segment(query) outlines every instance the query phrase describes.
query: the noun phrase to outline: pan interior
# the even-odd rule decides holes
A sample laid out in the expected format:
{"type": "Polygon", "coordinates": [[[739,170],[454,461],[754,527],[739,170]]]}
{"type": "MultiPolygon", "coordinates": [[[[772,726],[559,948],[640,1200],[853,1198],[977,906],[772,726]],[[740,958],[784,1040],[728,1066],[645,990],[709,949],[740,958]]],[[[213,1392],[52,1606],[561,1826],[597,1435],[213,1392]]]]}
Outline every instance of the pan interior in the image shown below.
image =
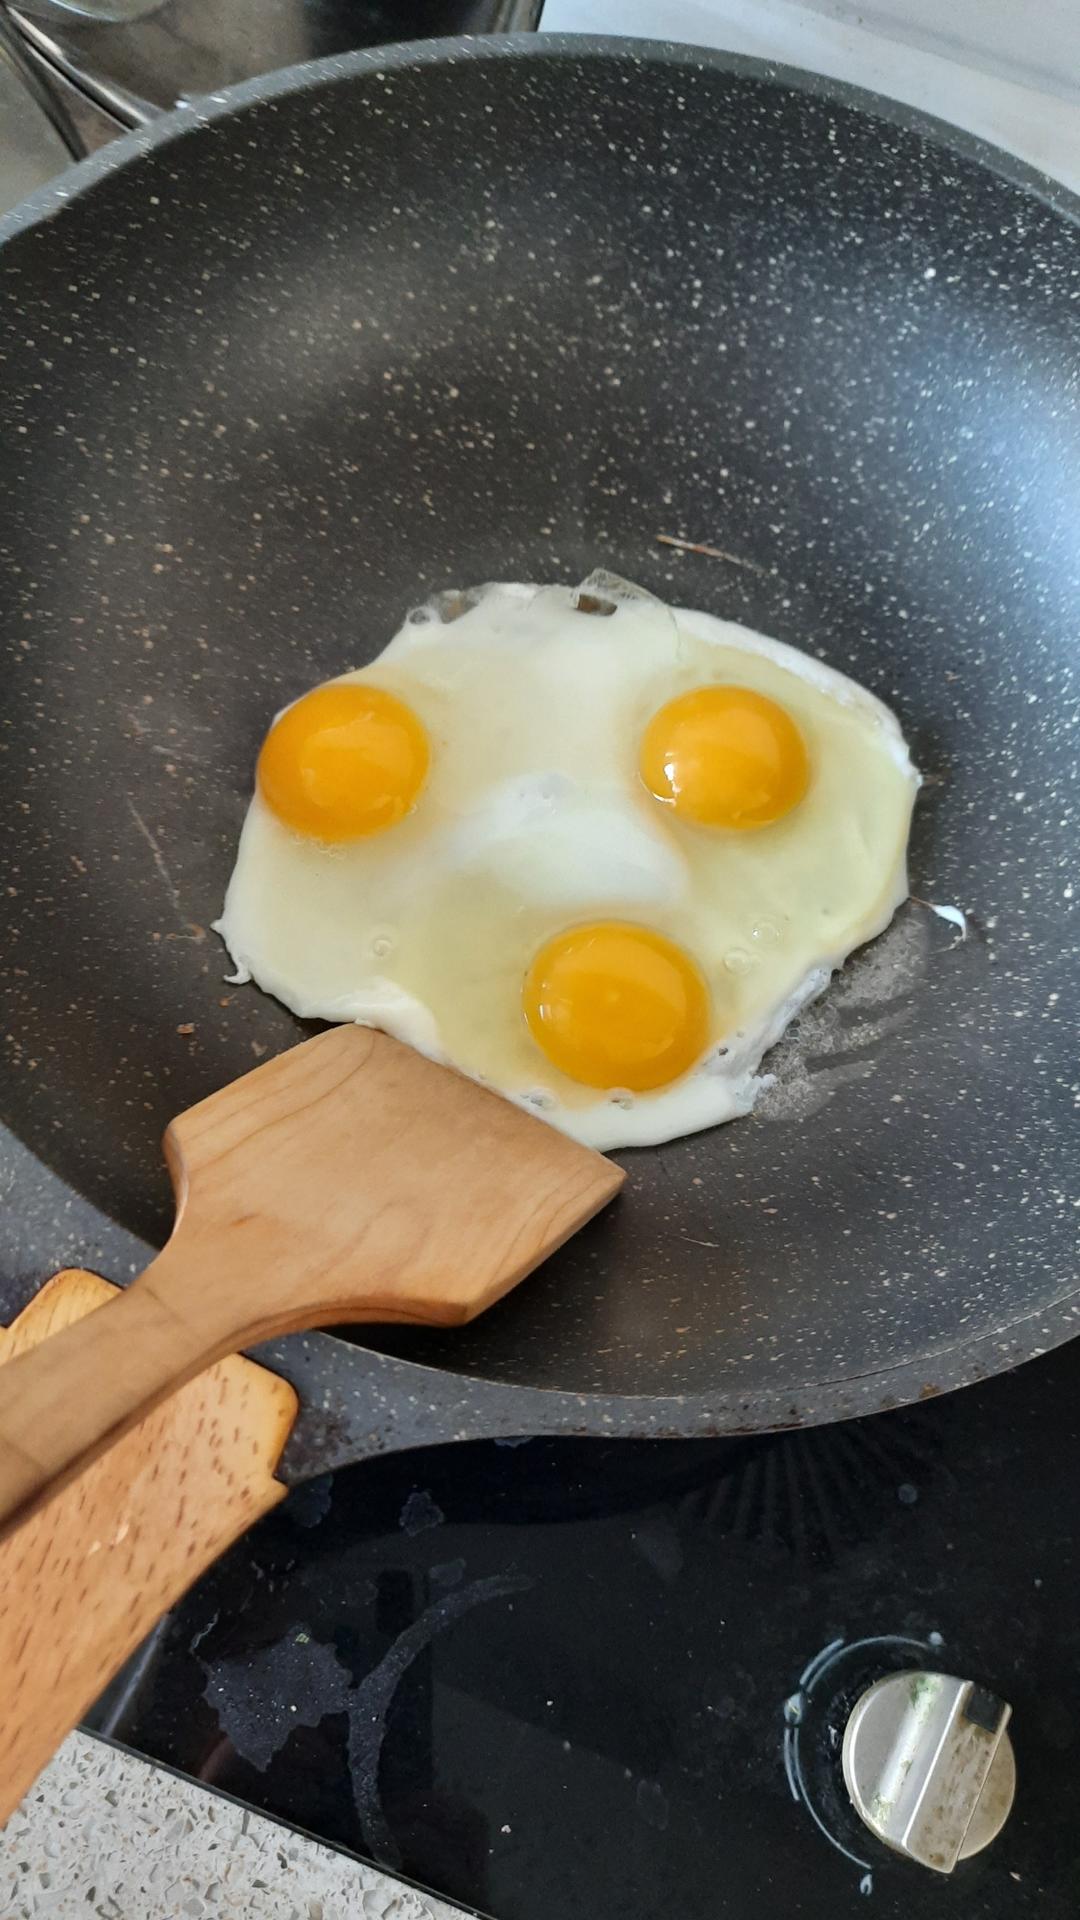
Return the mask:
{"type": "MultiPolygon", "coordinates": [[[[946,140],[859,109],[839,95],[712,59],[566,45],[359,65],[211,121],[110,172],[0,254],[3,462],[0,472],[0,850],[5,1119],[32,1151],[131,1232],[162,1237],[171,1213],[156,1141],[171,1114],[301,1035],[297,1022],[253,989],[230,988],[214,935],[260,737],[273,710],[315,681],[373,657],[411,605],[437,589],[495,578],[573,581],[603,563],[656,591],[818,652],[894,706],[926,776],[910,856],[914,892],[969,914],[969,935],[913,904],[786,1039],[756,1115],[704,1136],[631,1155],[627,1196],[466,1336],[395,1334],[386,1346],[482,1375],[582,1391],[781,1394],[927,1357],[1034,1316],[1075,1286],[1077,935],[1069,873],[1075,859],[1080,496],[1075,233],[1072,217],[946,140]],[[719,546],[731,560],[677,554],[661,533],[719,546]]],[[[51,1266],[47,1219],[34,1253],[51,1266]]]]}

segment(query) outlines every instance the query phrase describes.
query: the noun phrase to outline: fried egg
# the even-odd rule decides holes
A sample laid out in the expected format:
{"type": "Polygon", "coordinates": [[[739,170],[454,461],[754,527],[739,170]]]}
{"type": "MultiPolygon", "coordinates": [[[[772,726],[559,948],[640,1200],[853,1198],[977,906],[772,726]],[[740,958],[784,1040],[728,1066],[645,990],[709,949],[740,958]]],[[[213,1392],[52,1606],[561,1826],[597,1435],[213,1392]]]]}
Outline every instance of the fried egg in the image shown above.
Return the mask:
{"type": "Polygon", "coordinates": [[[604,573],[575,588],[503,584],[439,598],[413,611],[377,660],[303,695],[270,726],[218,929],[238,970],[303,1017],[374,1025],[527,1105],[579,1140],[603,1149],[663,1141],[745,1114],[763,1082],[757,1068],[791,1019],[854,949],[883,930],[907,892],[906,845],[918,779],[896,718],[870,693],[816,658],[717,617],[668,606],[604,573]]]}

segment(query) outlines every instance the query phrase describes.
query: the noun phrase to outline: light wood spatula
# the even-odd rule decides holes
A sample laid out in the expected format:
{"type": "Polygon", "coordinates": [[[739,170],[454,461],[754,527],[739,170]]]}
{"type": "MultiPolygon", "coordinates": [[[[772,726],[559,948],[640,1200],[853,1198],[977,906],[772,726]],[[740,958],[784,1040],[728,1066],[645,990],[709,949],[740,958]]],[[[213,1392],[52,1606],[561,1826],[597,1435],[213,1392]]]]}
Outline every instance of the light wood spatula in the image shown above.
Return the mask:
{"type": "Polygon", "coordinates": [[[259,1068],[173,1121],[164,1143],[178,1203],[174,1235],[144,1274],[105,1305],[9,1361],[0,1380],[0,1526],[24,1521],[176,1389],[226,1354],[281,1333],[339,1322],[405,1321],[444,1325],[468,1321],[515,1285],[616,1193],[624,1177],[617,1167],[501,1098],[371,1029],[335,1027],[259,1068]]]}

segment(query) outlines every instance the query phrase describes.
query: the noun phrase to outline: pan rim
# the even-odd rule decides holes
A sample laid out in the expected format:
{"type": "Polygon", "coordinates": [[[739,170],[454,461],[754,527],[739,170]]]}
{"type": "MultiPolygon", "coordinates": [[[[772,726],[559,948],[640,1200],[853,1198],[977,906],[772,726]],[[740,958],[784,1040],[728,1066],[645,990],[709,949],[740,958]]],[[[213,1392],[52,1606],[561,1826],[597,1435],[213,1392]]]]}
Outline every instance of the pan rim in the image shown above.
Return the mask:
{"type": "Polygon", "coordinates": [[[451,1441],[543,1437],[615,1439],[734,1439],[806,1429],[919,1405],[1014,1369],[1024,1361],[1048,1353],[1080,1333],[1080,1281],[1052,1301],[966,1342],[952,1342],[935,1355],[911,1357],[843,1379],[827,1378],[736,1398],[724,1391],[658,1395],[538,1387],[428,1364],[363,1346],[330,1331],[288,1336],[253,1350],[250,1357],[291,1381],[305,1411],[285,1449],[279,1474],[290,1485],[383,1452],[398,1452],[451,1441]],[[317,1409],[332,1403],[336,1411],[325,1430],[317,1409]]]}
{"type": "Polygon", "coordinates": [[[883,94],[797,66],[678,41],[584,34],[518,32],[483,36],[453,36],[405,42],[290,65],[195,98],[115,140],[64,171],[0,216],[0,246],[58,217],[97,184],[151,152],[243,109],[302,94],[321,85],[464,61],[591,59],[620,61],[629,65],[691,66],[758,80],[891,123],[980,165],[1080,227],[1080,194],[1009,151],[948,121],[883,94]]]}
{"type": "MultiPolygon", "coordinates": [[[[536,1387],[379,1353],[330,1334],[296,1336],[257,1351],[259,1358],[299,1384],[305,1350],[352,1372],[358,1397],[370,1392],[379,1376],[406,1402],[397,1434],[382,1444],[394,1450],[438,1439],[544,1432],[630,1437],[743,1435],[864,1415],[951,1390],[1051,1349],[1080,1330],[1079,1277],[1052,1300],[966,1341],[946,1345],[934,1359],[902,1357],[886,1367],[842,1379],[825,1377],[736,1399],[726,1392],[651,1395],[536,1387]],[[457,1417],[428,1433],[427,1424],[445,1388],[451,1389],[457,1417]]],[[[81,161],[0,217],[0,245],[53,222],[97,185],[149,153],[245,109],[353,80],[467,61],[583,59],[622,64],[704,69],[761,82],[890,123],[989,171],[1080,229],[1080,195],[1017,156],[948,122],[885,95],[794,66],[677,42],[588,35],[522,34],[409,42],[290,66],[186,103],[81,161]]],[[[353,1440],[341,1461],[370,1452],[353,1440]]],[[[288,1478],[303,1478],[303,1471],[287,1463],[288,1478]]],[[[374,1430],[369,1411],[361,1426],[369,1434],[374,1430]]]]}

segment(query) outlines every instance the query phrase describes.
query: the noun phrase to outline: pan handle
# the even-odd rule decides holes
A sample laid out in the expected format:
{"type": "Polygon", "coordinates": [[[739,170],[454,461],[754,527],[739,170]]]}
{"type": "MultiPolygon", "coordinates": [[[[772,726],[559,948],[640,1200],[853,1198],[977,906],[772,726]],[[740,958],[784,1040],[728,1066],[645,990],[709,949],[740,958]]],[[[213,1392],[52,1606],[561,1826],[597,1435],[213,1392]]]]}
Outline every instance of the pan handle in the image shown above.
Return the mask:
{"type": "MultiPolygon", "coordinates": [[[[197,1377],[128,1433],[41,1509],[15,1525],[0,1543],[0,1666],[5,1682],[0,1727],[0,1823],[6,1821],[53,1752],[149,1631],[221,1552],[285,1496],[274,1471],[299,1407],[290,1384],[244,1358],[227,1358],[197,1377]]],[[[117,1289],[90,1273],[72,1270],[54,1276],[0,1339],[0,1365],[107,1302],[117,1289]]]]}

